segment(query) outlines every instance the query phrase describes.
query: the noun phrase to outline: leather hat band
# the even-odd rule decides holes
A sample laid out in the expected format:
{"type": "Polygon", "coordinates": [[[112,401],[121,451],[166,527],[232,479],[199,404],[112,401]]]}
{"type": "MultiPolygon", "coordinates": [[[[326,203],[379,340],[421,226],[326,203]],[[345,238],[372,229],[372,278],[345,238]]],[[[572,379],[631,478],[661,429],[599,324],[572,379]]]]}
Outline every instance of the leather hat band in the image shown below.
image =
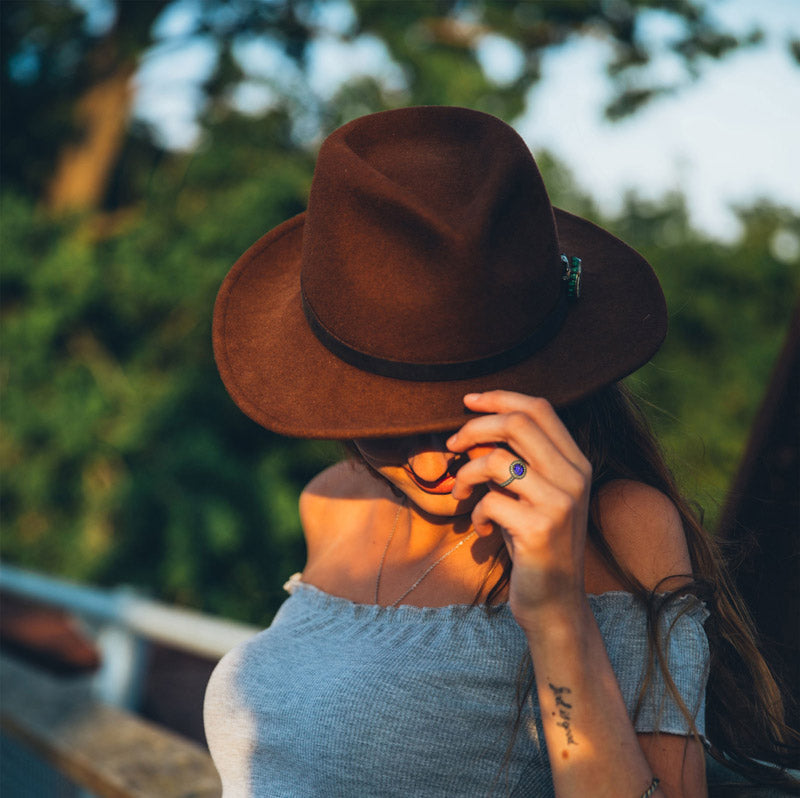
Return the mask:
{"type": "Polygon", "coordinates": [[[302,305],[307,321],[318,340],[332,353],[343,361],[361,370],[381,376],[411,381],[425,382],[452,381],[480,377],[505,369],[524,360],[543,347],[562,326],[570,304],[566,293],[563,289],[556,304],[540,324],[525,338],[507,350],[472,360],[455,362],[425,363],[388,360],[356,350],[338,338],[325,328],[303,294],[302,305]]]}

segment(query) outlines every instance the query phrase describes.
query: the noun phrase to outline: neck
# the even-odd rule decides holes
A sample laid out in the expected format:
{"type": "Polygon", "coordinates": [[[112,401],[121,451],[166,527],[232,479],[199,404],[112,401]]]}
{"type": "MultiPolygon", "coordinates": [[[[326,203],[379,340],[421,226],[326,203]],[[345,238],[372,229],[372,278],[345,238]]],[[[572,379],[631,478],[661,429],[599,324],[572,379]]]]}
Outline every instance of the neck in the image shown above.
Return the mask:
{"type": "MultiPolygon", "coordinates": [[[[400,509],[393,540],[392,547],[396,554],[402,552],[410,560],[421,559],[440,549],[458,542],[460,538],[472,531],[471,519],[469,515],[450,517],[437,516],[426,512],[407,499],[400,509]]],[[[390,528],[385,534],[390,534],[390,528]]]]}
{"type": "MultiPolygon", "coordinates": [[[[425,513],[406,499],[406,506],[401,507],[389,554],[391,569],[390,578],[403,563],[412,568],[421,567],[434,560],[473,531],[470,515],[443,518],[425,513]]],[[[488,567],[504,544],[501,531],[497,529],[488,536],[474,537],[466,542],[459,554],[462,567],[472,567],[467,565],[471,560],[475,568],[481,571],[488,567]]],[[[381,546],[391,533],[394,515],[388,517],[380,535],[381,546]]]]}
{"type": "Polygon", "coordinates": [[[504,545],[498,532],[499,544],[494,535],[483,538],[477,537],[468,517],[455,517],[442,524],[440,517],[434,522],[408,507],[403,524],[399,521],[405,507],[401,505],[386,541],[377,571],[374,592],[374,603],[386,602],[390,606],[396,606],[416,591],[410,603],[422,600],[424,607],[433,600],[435,606],[453,603],[468,603],[479,599],[497,558],[498,550],[504,545]],[[463,555],[457,568],[447,576],[448,566],[452,566],[453,558],[456,554],[463,555]],[[467,551],[474,564],[468,566],[467,551]],[[388,562],[390,572],[383,574],[388,562]]]}

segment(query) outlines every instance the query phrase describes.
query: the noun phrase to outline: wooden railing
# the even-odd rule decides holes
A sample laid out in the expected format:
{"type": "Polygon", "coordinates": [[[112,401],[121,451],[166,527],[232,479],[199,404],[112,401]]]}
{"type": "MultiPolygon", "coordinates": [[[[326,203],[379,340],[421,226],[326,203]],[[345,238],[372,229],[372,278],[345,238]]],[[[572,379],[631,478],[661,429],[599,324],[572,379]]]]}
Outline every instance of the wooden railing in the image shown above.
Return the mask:
{"type": "MultiPolygon", "coordinates": [[[[0,590],[6,612],[0,618],[0,636],[3,646],[0,658],[0,731],[11,747],[26,760],[21,768],[8,751],[2,751],[0,776],[26,779],[29,766],[43,775],[78,785],[74,794],[118,798],[210,798],[221,795],[220,779],[206,750],[200,744],[140,716],[140,700],[152,677],[153,653],[166,647],[175,654],[202,659],[208,669],[229,649],[259,630],[254,627],[155,602],[122,589],[104,590],[18,569],[4,564],[0,566],[0,590]],[[75,656],[83,628],[88,649],[96,649],[96,657],[75,656]],[[79,619],[78,635],[65,620],[79,619]],[[25,616],[10,612],[21,601],[25,616]],[[64,647],[64,635],[72,635],[71,646],[64,647]],[[63,636],[58,632],[63,619],[63,636]],[[46,616],[50,610],[59,617],[46,616]]],[[[190,698],[193,708],[201,706],[203,685],[194,685],[190,698]]]]}
{"type": "Polygon", "coordinates": [[[5,734],[21,743],[75,784],[102,798],[219,798],[221,791],[219,777],[207,752],[198,745],[126,711],[95,700],[87,678],[53,677],[5,656],[0,658],[0,689],[3,693],[0,708],[0,726],[5,734]]]}

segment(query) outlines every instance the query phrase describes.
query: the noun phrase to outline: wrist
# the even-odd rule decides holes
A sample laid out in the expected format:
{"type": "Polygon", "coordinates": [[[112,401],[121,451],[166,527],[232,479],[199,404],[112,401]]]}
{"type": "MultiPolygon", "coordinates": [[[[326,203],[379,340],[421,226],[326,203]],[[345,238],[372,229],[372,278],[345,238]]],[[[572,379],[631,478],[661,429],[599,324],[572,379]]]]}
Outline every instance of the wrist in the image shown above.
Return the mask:
{"type": "Polygon", "coordinates": [[[586,633],[595,625],[594,616],[584,594],[565,601],[544,605],[528,611],[516,619],[526,636],[531,647],[560,645],[565,643],[573,647],[577,641],[585,639],[586,633]]]}

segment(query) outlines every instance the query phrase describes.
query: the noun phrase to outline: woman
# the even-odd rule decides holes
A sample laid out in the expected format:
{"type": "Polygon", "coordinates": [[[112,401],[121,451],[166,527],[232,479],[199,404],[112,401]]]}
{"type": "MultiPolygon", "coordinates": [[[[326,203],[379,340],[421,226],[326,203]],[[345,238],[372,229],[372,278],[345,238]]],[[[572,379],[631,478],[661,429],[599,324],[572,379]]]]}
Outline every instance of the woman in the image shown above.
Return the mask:
{"type": "MultiPolygon", "coordinates": [[[[664,299],[652,270],[640,255],[593,224],[551,206],[534,161],[518,134],[494,117],[464,109],[426,106],[364,116],[335,131],[321,147],[307,210],[264,236],[237,263],[222,286],[215,310],[214,343],[219,371],[233,399],[254,421],[283,434],[348,441],[356,459],[331,467],[312,481],[299,500],[309,557],[271,628],[222,659],[205,698],[207,736],[228,796],[675,796],[704,796],[705,687],[712,664],[709,700],[728,673],[731,649],[753,672],[757,733],[784,734],[772,681],[733,605],[709,542],[681,500],[644,426],[616,382],[651,358],[667,332],[664,299]]],[[[723,721],[737,712],[729,693],[718,702],[723,721]]],[[[740,754],[722,722],[722,745],[740,754]]]]}

